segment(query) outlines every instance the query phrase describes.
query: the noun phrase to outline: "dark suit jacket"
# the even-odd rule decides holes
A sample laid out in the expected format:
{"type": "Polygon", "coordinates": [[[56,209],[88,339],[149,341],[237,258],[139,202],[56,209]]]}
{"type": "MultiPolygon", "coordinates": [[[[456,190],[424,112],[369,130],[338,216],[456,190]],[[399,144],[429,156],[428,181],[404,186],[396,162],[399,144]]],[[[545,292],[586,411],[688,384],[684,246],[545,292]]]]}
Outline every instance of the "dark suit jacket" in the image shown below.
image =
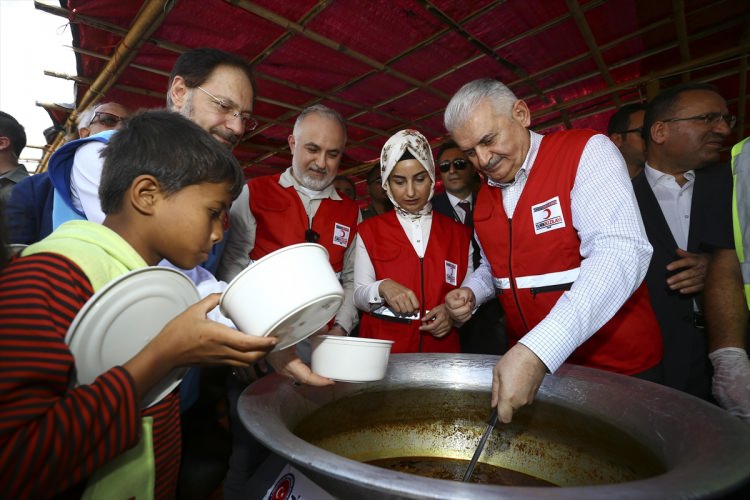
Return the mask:
{"type": "Polygon", "coordinates": [[[12,191],[5,209],[5,215],[10,243],[30,244],[39,241],[51,233],[52,229],[52,223],[53,187],[47,171],[27,177],[17,184],[12,191]]]}
{"type": "MultiPolygon", "coordinates": [[[[694,315],[693,300],[697,298],[700,304],[700,294],[687,296],[670,290],[665,280],[673,274],[666,271],[666,266],[678,258],[676,254],[677,245],[656,198],[643,171],[633,179],[633,186],[648,238],[654,250],[645,281],[648,288],[652,305],[663,333],[664,349],[663,368],[665,385],[705,398],[710,398],[711,369],[707,356],[707,342],[705,330],[695,326],[702,318],[694,315]]],[[[728,165],[716,165],[697,170],[693,190],[687,252],[709,252],[713,247],[725,244],[728,236],[731,247],[732,236],[731,213],[732,179],[728,165]]]]}

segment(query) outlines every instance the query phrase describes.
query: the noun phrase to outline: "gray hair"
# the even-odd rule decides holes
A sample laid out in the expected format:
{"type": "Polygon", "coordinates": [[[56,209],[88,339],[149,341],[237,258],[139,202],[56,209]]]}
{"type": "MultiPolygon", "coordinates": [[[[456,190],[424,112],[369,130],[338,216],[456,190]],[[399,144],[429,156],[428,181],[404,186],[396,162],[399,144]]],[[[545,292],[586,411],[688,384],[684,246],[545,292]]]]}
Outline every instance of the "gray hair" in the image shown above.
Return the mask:
{"type": "Polygon", "coordinates": [[[451,99],[446,108],[444,115],[444,124],[447,131],[451,132],[467,121],[478,104],[485,99],[489,100],[493,107],[496,114],[500,115],[511,116],[513,106],[518,100],[515,94],[504,84],[494,79],[488,78],[482,78],[463,85],[451,99]]]}
{"type": "Polygon", "coordinates": [[[322,104],[317,104],[312,106],[305,108],[296,119],[293,129],[293,135],[296,139],[298,136],[299,128],[304,120],[307,116],[316,113],[325,116],[338,122],[343,132],[345,144],[347,140],[347,127],[344,118],[336,111],[322,104]]]}
{"type": "Polygon", "coordinates": [[[97,109],[107,103],[101,103],[93,105],[87,108],[82,112],[78,115],[77,124],[77,129],[79,130],[82,128],[88,128],[91,124],[94,118],[94,115],[97,109]]]}

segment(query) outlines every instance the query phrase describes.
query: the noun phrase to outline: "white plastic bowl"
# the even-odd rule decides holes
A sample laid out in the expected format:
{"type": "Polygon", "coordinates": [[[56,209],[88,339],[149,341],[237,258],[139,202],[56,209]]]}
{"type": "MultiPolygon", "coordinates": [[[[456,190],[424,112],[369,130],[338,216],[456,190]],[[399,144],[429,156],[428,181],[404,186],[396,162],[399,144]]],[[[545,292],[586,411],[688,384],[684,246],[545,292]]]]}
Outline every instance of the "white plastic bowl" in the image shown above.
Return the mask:
{"type": "Polygon", "coordinates": [[[344,292],[329,262],[327,250],[321,244],[303,243],[285,247],[273,252],[249,265],[229,283],[220,300],[220,311],[233,321],[240,331],[251,335],[279,337],[279,341],[274,350],[285,349],[303,340],[320,329],[336,314],[344,298],[344,292]]]}
{"type": "Polygon", "coordinates": [[[381,380],[385,376],[390,352],[393,341],[366,338],[325,335],[321,335],[312,338],[312,347],[311,368],[314,373],[335,380],[347,382],[365,382],[381,380]]]}

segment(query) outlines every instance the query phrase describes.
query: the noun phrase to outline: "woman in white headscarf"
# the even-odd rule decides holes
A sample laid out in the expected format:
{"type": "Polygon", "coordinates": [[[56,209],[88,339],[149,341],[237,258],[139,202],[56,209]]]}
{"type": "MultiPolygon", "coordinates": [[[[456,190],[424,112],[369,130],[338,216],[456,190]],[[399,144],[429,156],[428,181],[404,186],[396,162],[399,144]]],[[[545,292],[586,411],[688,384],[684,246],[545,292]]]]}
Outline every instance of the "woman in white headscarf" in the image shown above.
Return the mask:
{"type": "Polygon", "coordinates": [[[354,279],[355,284],[354,303],[363,313],[360,325],[360,337],[394,340],[392,352],[460,352],[458,333],[445,309],[444,298],[449,291],[460,286],[472,269],[472,250],[469,231],[466,227],[443,215],[432,211],[430,200],[433,196],[435,172],[431,149],[423,135],[414,130],[402,130],[391,137],[384,146],[381,155],[382,184],[395,209],[367,220],[358,226],[354,279]]]}

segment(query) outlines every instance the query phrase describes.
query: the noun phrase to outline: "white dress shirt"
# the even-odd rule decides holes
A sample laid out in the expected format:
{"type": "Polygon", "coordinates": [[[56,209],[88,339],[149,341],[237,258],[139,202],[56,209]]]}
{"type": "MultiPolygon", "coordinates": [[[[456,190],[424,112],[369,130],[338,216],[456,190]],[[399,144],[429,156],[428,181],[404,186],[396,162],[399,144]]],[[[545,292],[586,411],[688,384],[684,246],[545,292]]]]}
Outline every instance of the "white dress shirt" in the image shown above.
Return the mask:
{"type": "Polygon", "coordinates": [[[674,176],[655,169],[647,163],[645,167],[645,176],[655,196],[671,232],[679,248],[686,250],[688,241],[693,190],[695,182],[695,173],[691,170],[684,173],[685,182],[681,187],[677,182],[674,176]]]}
{"type": "MultiPolygon", "coordinates": [[[[249,199],[249,189],[245,184],[240,195],[233,203],[229,213],[229,229],[228,237],[221,262],[217,271],[217,277],[228,282],[251,263],[249,255],[255,244],[257,221],[250,210],[249,199]]],[[[349,333],[358,322],[358,316],[353,302],[354,244],[350,244],[345,251],[343,267],[340,278],[344,292],[344,301],[336,315],[335,322],[349,333]]],[[[313,218],[322,200],[328,198],[336,200],[342,200],[340,196],[336,191],[332,184],[320,191],[311,191],[301,186],[293,176],[291,166],[279,177],[279,183],[283,188],[294,187],[310,220],[313,218]]],[[[361,222],[361,213],[358,213],[358,223],[361,222]]]]}
{"type": "MultiPolygon", "coordinates": [[[[383,280],[377,280],[372,262],[366,247],[361,237],[357,234],[354,273],[354,303],[357,308],[364,311],[370,311],[382,305],[384,301],[379,292],[379,287],[383,280]]],[[[432,213],[423,216],[415,221],[396,212],[398,220],[418,257],[424,257],[428,242],[432,223],[432,213]]],[[[467,273],[464,283],[473,270],[472,258],[473,254],[473,247],[469,242],[469,251],[467,273]]]]}
{"type": "Polygon", "coordinates": [[[466,223],[466,219],[467,213],[457,204],[460,202],[467,201],[472,209],[473,207],[471,195],[467,199],[463,200],[450,193],[446,191],[447,197],[455,213],[459,218],[461,223],[466,223]]]}
{"type": "MultiPolygon", "coordinates": [[[[604,135],[595,135],[588,142],[583,151],[570,196],[573,224],[579,235],[582,260],[579,275],[569,291],[564,292],[549,314],[520,340],[542,360],[550,372],[554,372],[572,353],[612,317],[643,281],[651,258],[652,248],[648,241],[624,160],[615,145],[604,135]]],[[[513,183],[505,185],[489,182],[492,186],[503,190],[503,204],[508,217],[512,216],[536,157],[543,136],[530,131],[530,147],[526,158],[513,183]]],[[[467,286],[472,289],[479,305],[495,295],[490,267],[482,249],[482,263],[467,281],[467,286]]]]}
{"type": "Polygon", "coordinates": [[[101,208],[99,189],[103,167],[103,160],[100,156],[101,151],[107,144],[97,141],[91,141],[81,146],[76,150],[71,171],[71,199],[75,208],[83,212],[87,220],[101,224],[106,217],[101,208]]]}

